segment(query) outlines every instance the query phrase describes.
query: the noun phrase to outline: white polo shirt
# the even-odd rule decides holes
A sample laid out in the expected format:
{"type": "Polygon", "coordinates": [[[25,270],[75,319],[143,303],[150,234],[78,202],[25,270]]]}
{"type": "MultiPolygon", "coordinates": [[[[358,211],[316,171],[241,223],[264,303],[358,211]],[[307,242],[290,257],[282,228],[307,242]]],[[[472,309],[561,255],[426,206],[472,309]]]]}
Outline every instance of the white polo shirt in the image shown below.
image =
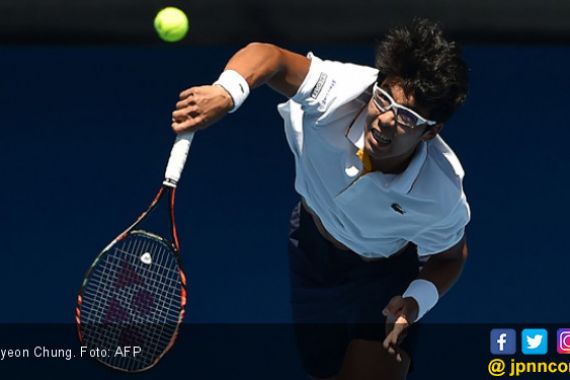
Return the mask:
{"type": "Polygon", "coordinates": [[[284,121],[287,140],[295,158],[296,172],[295,189],[319,217],[325,229],[337,240],[355,252],[366,257],[387,257],[403,248],[409,242],[415,243],[421,256],[439,253],[457,244],[463,236],[465,227],[470,218],[470,210],[462,187],[463,169],[455,154],[439,136],[427,142],[422,142],[407,169],[401,174],[386,174],[376,171],[363,174],[363,165],[356,152],[363,147],[367,104],[371,96],[371,86],[377,79],[377,69],[353,64],[322,60],[309,53],[311,61],[309,73],[295,95],[288,101],[279,105],[278,110],[284,121]]]}

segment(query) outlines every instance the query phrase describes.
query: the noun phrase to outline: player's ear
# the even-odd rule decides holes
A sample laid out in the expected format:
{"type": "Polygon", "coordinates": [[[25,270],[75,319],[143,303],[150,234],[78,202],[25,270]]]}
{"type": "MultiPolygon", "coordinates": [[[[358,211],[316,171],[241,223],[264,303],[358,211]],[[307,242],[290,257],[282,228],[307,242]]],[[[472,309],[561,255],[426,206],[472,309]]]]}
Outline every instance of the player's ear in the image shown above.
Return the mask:
{"type": "Polygon", "coordinates": [[[422,136],[422,140],[424,141],[428,141],[432,139],[439,134],[442,129],[444,125],[443,123],[438,123],[432,126],[428,126],[425,130],[422,136]]]}

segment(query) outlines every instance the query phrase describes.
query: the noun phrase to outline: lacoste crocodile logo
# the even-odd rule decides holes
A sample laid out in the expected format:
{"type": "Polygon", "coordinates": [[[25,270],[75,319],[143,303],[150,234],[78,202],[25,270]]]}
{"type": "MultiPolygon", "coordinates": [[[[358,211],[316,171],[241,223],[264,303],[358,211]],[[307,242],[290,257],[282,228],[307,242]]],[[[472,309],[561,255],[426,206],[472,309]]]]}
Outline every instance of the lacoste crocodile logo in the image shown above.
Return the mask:
{"type": "Polygon", "coordinates": [[[403,215],[407,212],[402,208],[402,206],[397,203],[393,203],[391,206],[392,209],[396,212],[402,215],[403,215]]]}

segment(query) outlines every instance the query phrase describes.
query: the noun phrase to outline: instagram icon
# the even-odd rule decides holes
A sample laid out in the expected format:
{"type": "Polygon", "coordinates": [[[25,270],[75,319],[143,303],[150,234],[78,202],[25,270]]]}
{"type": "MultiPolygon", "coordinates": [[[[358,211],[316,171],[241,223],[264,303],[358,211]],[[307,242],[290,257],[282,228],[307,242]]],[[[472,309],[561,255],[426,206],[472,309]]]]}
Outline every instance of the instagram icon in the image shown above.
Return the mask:
{"type": "Polygon", "coordinates": [[[557,352],[560,354],[570,354],[570,329],[558,329],[557,332],[557,352]]]}

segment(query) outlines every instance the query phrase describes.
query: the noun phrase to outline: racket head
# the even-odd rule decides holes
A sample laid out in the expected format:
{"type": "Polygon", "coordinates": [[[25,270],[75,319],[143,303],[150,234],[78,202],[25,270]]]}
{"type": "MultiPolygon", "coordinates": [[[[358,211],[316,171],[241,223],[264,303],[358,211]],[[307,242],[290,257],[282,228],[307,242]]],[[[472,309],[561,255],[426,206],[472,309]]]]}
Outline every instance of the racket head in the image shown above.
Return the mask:
{"type": "Polygon", "coordinates": [[[179,252],[174,244],[159,236],[143,230],[134,230],[123,234],[106,247],[97,257],[87,272],[78,295],[76,315],[79,336],[81,343],[89,349],[105,350],[107,355],[97,355],[96,359],[109,367],[128,372],[139,372],[152,368],[173,345],[183,318],[186,301],[186,281],[179,252]],[[141,352],[136,355],[132,352],[128,356],[116,355],[117,349],[126,346],[141,346],[141,352]]]}

